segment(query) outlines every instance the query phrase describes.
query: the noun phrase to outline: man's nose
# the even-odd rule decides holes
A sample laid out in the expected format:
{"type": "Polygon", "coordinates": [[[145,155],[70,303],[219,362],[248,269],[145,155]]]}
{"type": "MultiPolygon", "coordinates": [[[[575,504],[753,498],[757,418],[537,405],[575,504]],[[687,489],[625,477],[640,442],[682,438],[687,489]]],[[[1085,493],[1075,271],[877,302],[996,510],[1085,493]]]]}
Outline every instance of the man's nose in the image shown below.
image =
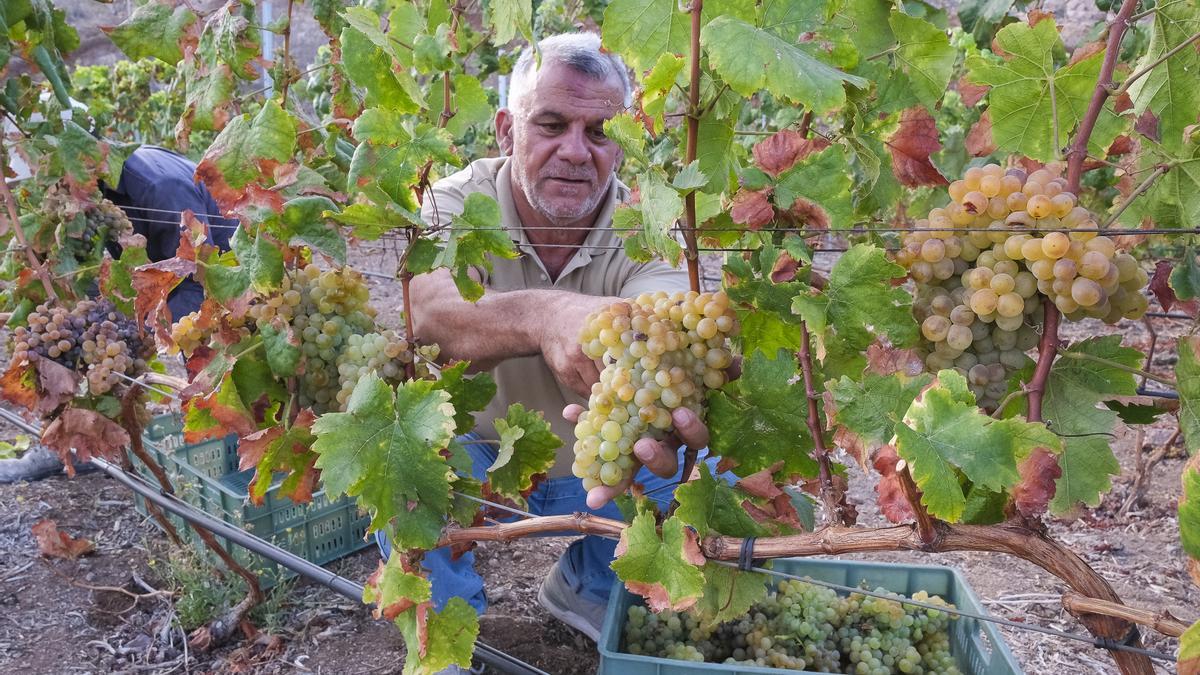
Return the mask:
{"type": "Polygon", "coordinates": [[[557,154],[559,158],[572,164],[583,164],[590,160],[591,154],[582,128],[570,128],[560,139],[557,154]]]}

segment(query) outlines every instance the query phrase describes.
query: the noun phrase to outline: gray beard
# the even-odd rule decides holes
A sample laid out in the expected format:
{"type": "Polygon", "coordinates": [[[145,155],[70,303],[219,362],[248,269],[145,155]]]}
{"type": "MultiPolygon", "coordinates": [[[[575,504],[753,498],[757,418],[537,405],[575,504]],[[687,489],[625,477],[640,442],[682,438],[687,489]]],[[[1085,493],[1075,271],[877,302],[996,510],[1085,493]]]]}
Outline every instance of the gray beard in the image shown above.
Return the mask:
{"type": "Polygon", "coordinates": [[[568,209],[553,205],[542,199],[535,189],[535,182],[528,174],[525,168],[521,167],[517,172],[518,185],[526,197],[529,204],[540,214],[556,225],[565,225],[582,218],[596,209],[602,199],[607,195],[614,175],[610,173],[602,188],[595,192],[573,209],[568,209]]]}

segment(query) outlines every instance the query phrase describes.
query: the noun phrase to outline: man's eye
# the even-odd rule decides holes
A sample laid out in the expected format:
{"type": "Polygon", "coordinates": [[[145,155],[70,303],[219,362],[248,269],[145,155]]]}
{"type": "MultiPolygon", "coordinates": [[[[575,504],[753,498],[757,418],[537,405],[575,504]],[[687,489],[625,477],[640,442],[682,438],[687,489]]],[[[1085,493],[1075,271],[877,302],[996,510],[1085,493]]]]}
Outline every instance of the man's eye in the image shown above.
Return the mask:
{"type": "Polygon", "coordinates": [[[559,133],[563,130],[565,125],[558,123],[551,122],[547,123],[543,123],[539,125],[542,129],[548,132],[553,133],[559,133]]]}
{"type": "Polygon", "coordinates": [[[589,130],[589,134],[594,140],[601,141],[607,140],[607,136],[605,132],[602,127],[598,128],[594,128],[589,130]]]}

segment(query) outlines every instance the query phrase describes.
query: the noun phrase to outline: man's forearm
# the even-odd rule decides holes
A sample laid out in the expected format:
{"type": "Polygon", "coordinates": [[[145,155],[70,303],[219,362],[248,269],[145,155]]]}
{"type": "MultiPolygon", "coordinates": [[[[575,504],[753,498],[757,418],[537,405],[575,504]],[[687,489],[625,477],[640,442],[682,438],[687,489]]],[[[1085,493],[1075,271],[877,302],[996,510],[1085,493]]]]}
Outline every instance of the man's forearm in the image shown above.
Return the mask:
{"type": "Polygon", "coordinates": [[[412,287],[414,323],[417,335],[422,341],[439,344],[443,358],[472,361],[473,370],[487,370],[507,358],[536,355],[542,352],[549,331],[563,331],[561,323],[609,303],[614,299],[548,289],[517,290],[506,292],[487,291],[477,303],[462,300],[448,275],[440,271],[414,279],[412,287]]]}

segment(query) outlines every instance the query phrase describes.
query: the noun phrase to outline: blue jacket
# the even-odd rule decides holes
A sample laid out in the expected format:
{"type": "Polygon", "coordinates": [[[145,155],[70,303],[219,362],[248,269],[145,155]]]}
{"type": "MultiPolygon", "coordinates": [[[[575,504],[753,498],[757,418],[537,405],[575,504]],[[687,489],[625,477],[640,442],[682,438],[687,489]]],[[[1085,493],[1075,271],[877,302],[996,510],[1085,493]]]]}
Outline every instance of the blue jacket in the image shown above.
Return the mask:
{"type": "MultiPolygon", "coordinates": [[[[218,206],[205,186],[194,179],[196,165],[185,157],[162,147],[146,145],[135,150],[124,163],[119,183],[115,189],[102,184],[103,195],[122,209],[132,223],[135,232],[146,237],[146,248],[149,259],[154,262],[174,257],[179,244],[181,212],[190,210],[209,227],[208,241],[223,250],[229,250],[230,240],[238,224],[237,220],[214,216],[220,213],[218,206]]],[[[174,320],[199,308],[203,298],[203,287],[190,277],[181,282],[169,295],[168,306],[174,320]]],[[[120,247],[110,243],[110,252],[119,257],[120,247]]]]}

